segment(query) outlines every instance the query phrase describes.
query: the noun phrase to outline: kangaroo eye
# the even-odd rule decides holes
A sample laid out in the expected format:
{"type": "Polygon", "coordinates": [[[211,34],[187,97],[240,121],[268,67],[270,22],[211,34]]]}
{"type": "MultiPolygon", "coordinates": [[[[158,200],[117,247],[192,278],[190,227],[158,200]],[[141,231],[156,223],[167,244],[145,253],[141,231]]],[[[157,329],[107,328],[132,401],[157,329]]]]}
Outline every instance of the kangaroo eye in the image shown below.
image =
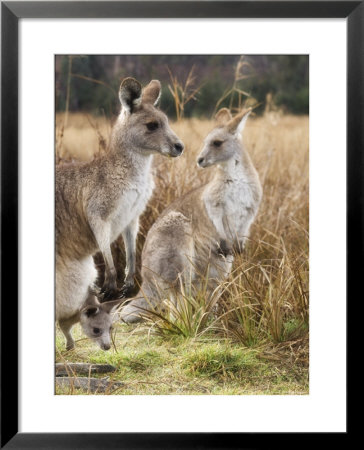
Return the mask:
{"type": "Polygon", "coordinates": [[[216,147],[220,147],[222,145],[223,141],[221,140],[215,140],[214,142],[213,140],[213,145],[216,147]]]}
{"type": "Polygon", "coordinates": [[[149,131],[153,131],[157,129],[159,125],[158,126],[158,122],[150,122],[146,124],[147,128],[149,131]]]}
{"type": "Polygon", "coordinates": [[[98,328],[93,328],[93,332],[96,336],[96,334],[100,334],[100,331],[102,331],[98,328]]]}

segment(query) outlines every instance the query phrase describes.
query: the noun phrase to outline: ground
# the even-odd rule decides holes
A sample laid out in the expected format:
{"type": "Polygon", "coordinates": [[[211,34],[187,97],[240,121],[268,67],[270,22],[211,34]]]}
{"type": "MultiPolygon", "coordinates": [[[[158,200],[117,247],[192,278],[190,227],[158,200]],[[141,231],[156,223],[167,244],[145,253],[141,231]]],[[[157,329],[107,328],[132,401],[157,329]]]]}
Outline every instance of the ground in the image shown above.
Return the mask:
{"type": "MultiPolygon", "coordinates": [[[[227,340],[207,336],[203,339],[184,338],[179,336],[167,339],[147,334],[144,325],[134,326],[117,324],[114,331],[116,349],[105,352],[101,350],[93,343],[83,338],[79,326],[75,327],[74,334],[79,339],[74,350],[66,352],[63,336],[58,329],[56,362],[78,362],[107,363],[115,366],[118,370],[110,375],[110,380],[120,381],[125,384],[112,394],[124,395],[137,394],[160,395],[171,394],[180,395],[184,394],[191,395],[211,394],[226,395],[257,394],[308,394],[308,376],[307,353],[303,350],[306,344],[305,340],[292,343],[300,348],[303,354],[289,348],[289,344],[276,350],[268,346],[249,348],[234,344],[227,340]]],[[[71,388],[61,389],[57,388],[56,394],[76,394],[85,393],[71,388]]]]}

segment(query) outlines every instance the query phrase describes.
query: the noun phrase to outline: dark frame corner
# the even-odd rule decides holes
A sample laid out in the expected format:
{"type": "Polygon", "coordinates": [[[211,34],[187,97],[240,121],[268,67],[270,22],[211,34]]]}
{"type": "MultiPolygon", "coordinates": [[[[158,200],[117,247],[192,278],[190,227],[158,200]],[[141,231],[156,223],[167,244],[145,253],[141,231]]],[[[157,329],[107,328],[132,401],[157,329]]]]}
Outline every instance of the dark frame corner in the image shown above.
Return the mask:
{"type": "MultiPolygon", "coordinates": [[[[9,322],[8,317],[17,317],[18,279],[18,32],[19,18],[131,18],[135,17],[154,18],[230,18],[234,17],[253,18],[347,18],[347,172],[348,176],[347,205],[347,300],[361,292],[359,284],[364,272],[363,254],[363,186],[362,175],[364,171],[363,151],[364,143],[364,0],[358,1],[206,1],[185,2],[133,1],[117,2],[103,1],[87,2],[77,1],[65,2],[59,1],[1,2],[1,242],[1,370],[1,448],[14,449],[28,449],[51,448],[55,449],[78,448],[90,449],[103,448],[118,449],[209,448],[243,448],[259,448],[265,442],[265,448],[274,436],[270,434],[248,434],[234,433],[194,434],[144,433],[136,434],[122,433],[46,434],[18,433],[18,379],[14,375],[18,368],[17,342],[18,324],[9,322]],[[11,367],[11,371],[4,370],[4,366],[11,367]]],[[[309,434],[300,436],[300,446],[309,441],[309,434]]],[[[280,445],[287,443],[288,435],[280,435],[280,445]]],[[[336,442],[349,433],[344,433],[335,437],[336,442]]],[[[315,442],[320,439],[316,433],[315,442]]]]}

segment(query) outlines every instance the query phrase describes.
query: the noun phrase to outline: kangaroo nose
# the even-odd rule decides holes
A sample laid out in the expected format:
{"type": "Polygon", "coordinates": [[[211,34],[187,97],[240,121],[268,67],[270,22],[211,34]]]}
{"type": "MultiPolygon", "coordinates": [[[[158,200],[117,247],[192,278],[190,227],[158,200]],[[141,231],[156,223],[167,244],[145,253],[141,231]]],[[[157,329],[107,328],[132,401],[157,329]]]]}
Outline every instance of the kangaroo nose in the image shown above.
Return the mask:
{"type": "Polygon", "coordinates": [[[176,143],[174,144],[174,148],[178,153],[182,153],[182,152],[184,148],[183,144],[181,143],[176,143]]]}
{"type": "Polygon", "coordinates": [[[197,162],[199,166],[200,165],[203,163],[204,159],[202,156],[201,158],[199,158],[197,162]]]}
{"type": "Polygon", "coordinates": [[[109,344],[104,344],[103,347],[104,350],[109,350],[111,347],[111,345],[109,344]]]}

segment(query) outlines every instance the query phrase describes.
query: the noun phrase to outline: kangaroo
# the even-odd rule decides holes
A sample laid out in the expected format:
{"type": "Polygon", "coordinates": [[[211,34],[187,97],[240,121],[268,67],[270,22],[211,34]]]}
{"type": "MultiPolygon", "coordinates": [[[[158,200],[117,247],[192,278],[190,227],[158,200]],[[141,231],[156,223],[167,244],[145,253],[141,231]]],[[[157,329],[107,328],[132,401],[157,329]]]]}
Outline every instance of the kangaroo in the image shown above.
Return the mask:
{"type": "Polygon", "coordinates": [[[71,316],[59,318],[58,320],[60,327],[66,338],[66,349],[69,350],[73,349],[75,344],[71,334],[71,328],[75,323],[80,322],[83,331],[86,335],[88,337],[95,341],[103,350],[109,350],[111,347],[111,334],[113,319],[112,313],[119,305],[121,300],[111,301],[100,303],[95,293],[90,287],[86,300],[80,309],[71,316]]]}
{"type": "MultiPolygon", "coordinates": [[[[89,288],[96,281],[97,273],[91,256],[100,250],[105,260],[105,280],[100,293],[103,302],[120,296],[116,283],[116,273],[110,247],[111,243],[121,234],[124,240],[126,252],[126,275],[121,294],[125,296],[134,286],[136,242],[139,216],[144,210],[153,190],[154,186],[151,169],[153,154],[158,153],[168,156],[176,157],[182,154],[184,145],[169,126],[167,117],[156,106],[160,96],[161,88],[160,81],[152,80],[143,90],[140,83],[132,78],[127,78],[122,81],[119,92],[121,111],[112,131],[109,152],[104,156],[87,163],[56,167],[56,317],[67,340],[69,348],[73,346],[70,336],[70,328],[79,315],[81,310],[90,300],[89,288]]],[[[91,305],[94,309],[80,316],[83,330],[87,331],[86,322],[97,317],[102,312],[109,312],[109,306],[91,305]]]]}
{"type": "Polygon", "coordinates": [[[230,273],[233,261],[233,249],[242,250],[249,235],[249,230],[258,210],[262,195],[262,190],[258,175],[247,152],[242,146],[242,133],[251,109],[245,110],[233,118],[228,109],[223,108],[216,115],[217,125],[206,137],[203,148],[197,160],[198,167],[204,168],[215,165],[215,174],[210,182],[186,194],[167,207],[149,231],[142,254],[142,278],[141,295],[133,299],[121,310],[121,320],[130,323],[140,321],[148,310],[159,308],[164,296],[179,288],[181,282],[204,283],[207,276],[209,291],[217,286],[219,280],[223,279],[230,273]]]}

